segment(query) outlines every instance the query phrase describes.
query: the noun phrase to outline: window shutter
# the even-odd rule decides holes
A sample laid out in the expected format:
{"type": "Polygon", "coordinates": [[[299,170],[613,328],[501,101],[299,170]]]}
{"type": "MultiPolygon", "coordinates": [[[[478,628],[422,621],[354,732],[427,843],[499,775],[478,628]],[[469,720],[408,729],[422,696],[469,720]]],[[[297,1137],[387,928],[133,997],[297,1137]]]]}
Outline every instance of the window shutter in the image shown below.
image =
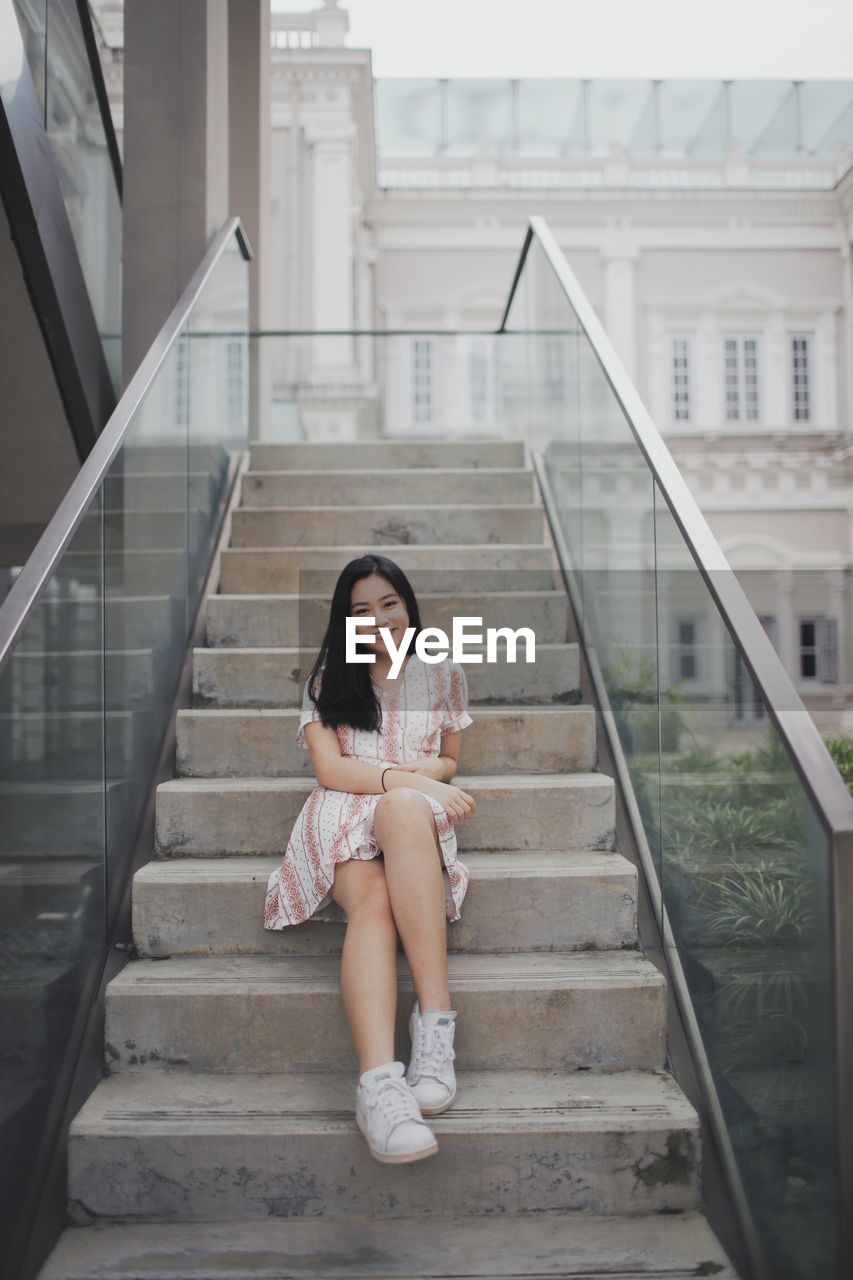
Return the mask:
{"type": "Polygon", "coordinates": [[[817,641],[818,645],[818,677],[824,683],[838,683],[838,624],[836,618],[824,618],[819,621],[817,641]]]}

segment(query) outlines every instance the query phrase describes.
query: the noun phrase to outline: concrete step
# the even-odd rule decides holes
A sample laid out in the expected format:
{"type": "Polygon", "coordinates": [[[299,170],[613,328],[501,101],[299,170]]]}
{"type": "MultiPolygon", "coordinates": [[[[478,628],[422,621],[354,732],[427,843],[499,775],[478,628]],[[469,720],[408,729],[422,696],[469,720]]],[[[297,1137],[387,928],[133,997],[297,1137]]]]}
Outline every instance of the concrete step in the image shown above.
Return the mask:
{"type": "MultiPolygon", "coordinates": [[[[448,925],[448,948],[452,951],[487,952],[499,946],[502,951],[556,951],[634,947],[636,943],[637,868],[617,854],[586,850],[546,853],[529,851],[467,852],[464,860],[472,875],[460,920],[448,925]]],[[[340,953],[345,926],[318,921],[274,931],[262,928],[262,914],[268,878],[279,862],[279,857],[154,860],[136,871],[133,887],[133,937],[139,953],[146,956],[269,954],[319,955],[340,953]]]]}
{"type": "Polygon", "coordinates": [[[305,1075],[221,1075],[185,1071],[127,1073],[102,1080],[71,1125],[69,1145],[69,1198],[78,1217],[195,1221],[231,1219],[310,1218],[338,1214],[382,1213],[389,1223],[395,1218],[532,1213],[540,1225],[545,1215],[574,1210],[602,1213],[658,1213],[698,1209],[700,1186],[700,1134],[697,1114],[671,1077],[662,1073],[460,1072],[456,1106],[431,1122],[439,1144],[438,1155],[413,1165],[388,1166],[375,1163],[354,1121],[355,1073],[305,1075]]]}
{"type": "Polygon", "coordinates": [[[120,846],[120,837],[127,825],[127,813],[133,809],[131,786],[139,785],[127,779],[108,779],[105,783],[92,779],[73,780],[0,781],[0,812],[3,816],[3,847],[7,857],[85,857],[92,854],[103,856],[104,842],[104,793],[106,788],[107,820],[112,839],[120,846]]]}
{"type": "MultiPolygon", "coordinates": [[[[328,623],[331,596],[325,595],[214,595],[207,597],[207,645],[214,647],[319,647],[328,623]]],[[[455,594],[419,593],[418,599],[423,625],[439,627],[450,635],[453,616],[482,618],[484,628],[510,627],[514,630],[527,625],[533,630],[539,643],[557,643],[569,638],[568,602],[564,590],[455,594]]]]}
{"type": "Polygon", "coordinates": [[[550,546],[497,544],[473,545],[466,544],[430,546],[388,543],[374,546],[361,544],[333,547],[325,545],[259,549],[227,548],[222,551],[220,589],[225,594],[248,593],[331,593],[340,571],[349,561],[370,551],[386,556],[403,568],[416,593],[435,591],[469,592],[555,589],[557,583],[554,556],[550,546]]]}
{"type": "Polygon", "coordinates": [[[91,895],[102,893],[104,871],[102,857],[70,855],[64,858],[31,857],[16,859],[7,855],[0,859],[0,919],[7,928],[25,918],[32,919],[42,913],[66,913],[74,910],[91,895]]]}
{"type": "Polygon", "coordinates": [[[178,602],[169,595],[120,596],[111,592],[102,605],[102,599],[61,597],[40,601],[29,621],[17,651],[27,651],[91,647],[93,641],[105,631],[107,648],[111,650],[159,648],[172,643],[180,624],[178,602]]]}
{"type": "Polygon", "coordinates": [[[519,440],[379,440],[346,443],[296,442],[281,444],[254,444],[250,452],[250,470],[255,471],[330,470],[367,470],[487,468],[525,468],[524,442],[519,440]]]}
{"type": "Polygon", "coordinates": [[[150,443],[124,446],[119,457],[118,467],[127,475],[139,475],[166,474],[185,475],[188,469],[192,472],[215,472],[227,465],[227,453],[222,444],[211,444],[187,445],[153,441],[150,443]]]}
{"type": "Polygon", "coordinates": [[[374,1216],[345,1215],[255,1222],[249,1227],[226,1221],[187,1225],[172,1223],[129,1223],[65,1229],[37,1280],[279,1280],[285,1275],[294,1280],[479,1280],[588,1280],[592,1277],[624,1280],[693,1280],[702,1275],[721,1280],[738,1280],[737,1273],[701,1213],[601,1215],[596,1213],[471,1215],[444,1218],[439,1226],[429,1218],[395,1217],[391,1231],[384,1211],[374,1216]]]}
{"type": "Polygon", "coordinates": [[[185,472],[180,470],[176,473],[171,472],[116,475],[107,476],[104,481],[104,493],[108,508],[132,511],[179,509],[189,503],[190,509],[208,510],[215,500],[222,478],[218,473],[213,474],[207,471],[185,472]]]}
{"type": "MultiPolygon", "coordinates": [[[[456,826],[459,849],[533,849],[543,851],[576,848],[612,849],[614,836],[614,781],[600,773],[585,774],[513,776],[460,775],[455,781],[478,801],[478,813],[456,826]]],[[[219,856],[229,854],[282,854],[296,817],[312,788],[307,779],[177,779],[160,784],[157,791],[157,849],[165,856],[219,856]]]]}
{"type": "MultiPolygon", "coordinates": [[[[193,657],[193,700],[196,707],[301,707],[304,684],[317,657],[317,649],[247,649],[195,649],[193,657]]],[[[576,644],[536,644],[534,663],[523,661],[524,645],[518,646],[519,661],[464,665],[471,703],[532,703],[577,702],[580,698],[579,650],[576,644]]],[[[505,650],[502,643],[498,651],[501,660],[505,650]]],[[[467,651],[475,652],[471,644],[467,651]]]]}
{"type": "Polygon", "coordinates": [[[185,597],[187,587],[187,548],[178,549],[109,551],[102,557],[100,553],[87,551],[71,551],[66,553],[63,564],[83,582],[91,583],[99,591],[103,580],[109,591],[123,597],[157,595],[185,597]]]}
{"type": "Polygon", "coordinates": [[[241,507],[252,508],[307,506],[379,506],[405,495],[419,504],[456,505],[461,506],[532,503],[536,498],[533,472],[518,469],[484,468],[472,473],[472,468],[428,470],[422,468],[389,472],[366,473],[362,470],[334,471],[327,470],[276,472],[262,471],[248,472],[242,478],[241,507]]]}
{"type": "MultiPolygon", "coordinates": [[[[131,508],[105,511],[104,516],[104,541],[109,552],[119,548],[126,550],[168,550],[186,547],[188,536],[196,542],[202,537],[208,518],[208,511],[195,509],[158,509],[131,508]]],[[[75,536],[75,551],[99,551],[102,539],[100,522],[86,527],[84,534],[75,536]]]]}
{"type": "MultiPolygon", "coordinates": [[[[135,960],[110,981],[106,994],[106,1060],[109,1071],[179,1068],[218,1071],[318,1071],[356,1068],[357,1064],[340,992],[340,965],[338,956],[216,956],[135,960]]],[[[639,951],[613,949],[565,952],[452,953],[449,957],[450,995],[459,1014],[455,1045],[458,1069],[593,1069],[609,1071],[662,1068],[665,1054],[665,978],[639,951]]],[[[406,960],[398,956],[400,994],[397,1021],[397,1042],[408,1050],[407,1024],[414,996],[406,960]]]]}
{"type": "Polygon", "coordinates": [[[452,507],[411,505],[356,506],[332,506],[252,509],[240,508],[233,511],[231,545],[237,548],[290,547],[351,544],[355,539],[378,548],[388,544],[399,545],[520,544],[543,545],[545,540],[545,523],[542,507],[533,505],[452,507]]]}
{"type": "MultiPolygon", "coordinates": [[[[46,652],[30,651],[16,652],[5,670],[0,688],[12,681],[16,689],[15,702],[20,711],[41,712],[46,704],[64,711],[96,711],[106,702],[107,710],[119,710],[148,700],[155,687],[155,665],[152,651],[148,649],[108,651],[80,650],[46,652]]],[[[3,705],[9,705],[8,699],[3,697],[3,705]]]]}
{"type": "Polygon", "coordinates": [[[7,780],[64,780],[71,774],[79,779],[103,777],[105,765],[108,777],[123,777],[132,767],[134,746],[143,727],[144,713],[127,711],[80,711],[62,712],[40,711],[10,715],[0,714],[0,776],[7,780]]]}
{"type": "MultiPolygon", "coordinates": [[[[593,707],[479,707],[464,735],[461,760],[465,769],[475,773],[552,773],[594,770],[596,764],[595,713],[593,707]]],[[[300,710],[216,710],[180,710],[177,719],[177,775],[191,777],[277,777],[289,775],[314,777],[309,753],[295,742],[300,710]]]]}

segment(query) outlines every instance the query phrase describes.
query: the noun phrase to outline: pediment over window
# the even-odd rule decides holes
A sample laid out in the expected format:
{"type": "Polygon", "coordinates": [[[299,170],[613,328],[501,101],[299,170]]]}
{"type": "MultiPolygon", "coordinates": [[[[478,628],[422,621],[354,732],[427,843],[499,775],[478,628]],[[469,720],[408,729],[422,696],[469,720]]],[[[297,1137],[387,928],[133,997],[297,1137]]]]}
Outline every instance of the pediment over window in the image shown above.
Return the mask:
{"type": "Polygon", "coordinates": [[[735,281],[719,287],[704,295],[703,301],[706,306],[719,310],[759,310],[782,309],[787,308],[788,300],[784,295],[749,281],[735,281]]]}
{"type": "Polygon", "coordinates": [[[733,535],[720,538],[720,545],[729,563],[734,570],[788,569],[796,566],[798,558],[788,545],[781,540],[768,535],[752,533],[744,535],[733,535]]]}

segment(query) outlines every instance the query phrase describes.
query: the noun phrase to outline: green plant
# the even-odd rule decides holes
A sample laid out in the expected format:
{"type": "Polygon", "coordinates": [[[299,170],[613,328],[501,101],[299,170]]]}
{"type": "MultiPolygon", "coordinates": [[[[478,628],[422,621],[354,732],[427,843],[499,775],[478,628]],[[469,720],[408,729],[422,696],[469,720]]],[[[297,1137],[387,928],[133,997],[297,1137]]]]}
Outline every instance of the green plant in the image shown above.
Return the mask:
{"type": "Polygon", "coordinates": [[[697,745],[685,752],[680,753],[667,762],[667,769],[671,772],[681,774],[699,774],[715,772],[719,772],[727,762],[725,757],[710,748],[697,745]]]}
{"type": "Polygon", "coordinates": [[[670,843],[683,849],[709,853],[721,852],[735,854],[742,850],[762,848],[793,849],[799,845],[798,819],[795,804],[791,798],[774,799],[761,806],[735,804],[729,801],[710,797],[699,804],[694,793],[673,800],[669,808],[666,823],[670,843]]]}
{"type": "Polygon", "coordinates": [[[647,653],[625,645],[616,646],[614,659],[602,671],[624,749],[629,754],[657,750],[659,735],[664,750],[677,750],[680,733],[685,726],[682,715],[672,704],[683,703],[684,697],[675,685],[661,685],[657,663],[647,653]]]}
{"type": "Polygon", "coordinates": [[[824,739],[825,743],[830,754],[849,790],[853,793],[853,737],[844,736],[840,737],[828,737],[824,739]]]}
{"type": "Polygon", "coordinates": [[[716,882],[717,905],[707,913],[706,924],[712,932],[723,935],[727,946],[743,945],[744,941],[780,946],[793,944],[799,946],[811,935],[814,923],[813,888],[810,880],[802,870],[784,873],[763,859],[753,868],[745,869],[734,859],[730,859],[730,870],[716,882]]]}

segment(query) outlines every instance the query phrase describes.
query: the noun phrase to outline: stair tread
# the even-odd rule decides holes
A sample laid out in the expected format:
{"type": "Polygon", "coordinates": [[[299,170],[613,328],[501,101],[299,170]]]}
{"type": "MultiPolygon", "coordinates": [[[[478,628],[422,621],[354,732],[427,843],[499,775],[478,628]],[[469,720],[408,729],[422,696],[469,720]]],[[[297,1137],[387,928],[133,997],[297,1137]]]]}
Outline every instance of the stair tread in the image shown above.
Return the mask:
{"type": "MultiPolygon", "coordinates": [[[[576,718],[594,716],[594,708],[588,704],[562,705],[537,705],[508,703],[496,705],[477,705],[477,715],[489,717],[512,716],[520,715],[541,717],[566,716],[576,718]]],[[[298,723],[302,709],[293,707],[256,708],[250,707],[208,708],[188,708],[177,711],[180,719],[197,718],[235,718],[246,717],[254,719],[284,718],[298,723]]],[[[254,650],[239,650],[250,653],[254,650]]],[[[95,715],[100,713],[85,713],[95,715]]]]}
{"type": "MultiPolygon", "coordinates": [[[[340,1132],[354,1129],[355,1076],[354,1072],[221,1073],[184,1070],[122,1072],[102,1079],[72,1123],[71,1136],[95,1130],[105,1133],[241,1133],[248,1137],[303,1132],[340,1132]]],[[[698,1114],[669,1072],[631,1070],[611,1072],[518,1069],[501,1071],[458,1071],[459,1099],[452,1109],[429,1122],[444,1133],[555,1131],[589,1132],[615,1126],[634,1131],[675,1124],[698,1131],[698,1114]]]]}
{"type": "MultiPolygon", "coordinates": [[[[179,991],[246,995],[274,992],[340,992],[340,958],[336,955],[253,955],[245,956],[183,957],[133,961],[109,982],[107,1000],[129,995],[179,991]]],[[[664,987],[666,978],[638,949],[603,949],[566,952],[452,953],[448,957],[449,975],[455,992],[494,989],[556,989],[611,986],[664,987]]],[[[400,986],[407,990],[412,986],[403,956],[398,957],[400,986]]]]}
{"type": "MultiPolygon", "coordinates": [[[[533,790],[546,788],[605,789],[609,792],[613,787],[613,780],[603,773],[574,773],[570,774],[554,774],[458,775],[454,780],[455,784],[467,788],[476,788],[484,791],[508,788],[533,790]]],[[[248,791],[255,792],[300,791],[314,785],[313,779],[293,777],[271,778],[195,778],[181,777],[162,782],[158,788],[158,792],[209,792],[248,791]]]]}
{"type": "MultiPolygon", "coordinates": [[[[626,876],[637,877],[636,866],[618,853],[590,850],[573,850],[562,852],[528,850],[466,851],[462,857],[465,864],[477,878],[536,875],[546,871],[549,875],[571,877],[611,875],[619,879],[626,876]]],[[[134,885],[158,883],[184,884],[198,882],[244,881],[259,876],[267,877],[280,862],[280,856],[233,855],[234,857],[166,859],[152,860],[137,871],[134,878],[134,885]]]]}
{"type": "Polygon", "coordinates": [[[66,1229],[38,1280],[282,1280],[346,1280],[505,1280],[527,1276],[542,1280],[588,1280],[592,1274],[615,1280],[684,1280],[704,1273],[720,1280],[737,1280],[737,1275],[703,1215],[696,1212],[672,1214],[606,1215],[579,1211],[549,1215],[487,1215],[437,1219],[346,1216],[245,1222],[121,1224],[66,1229]]]}
{"type": "MultiPolygon", "coordinates": [[[[302,515],[320,512],[337,515],[342,515],[351,512],[363,513],[367,511],[378,514],[391,511],[406,514],[413,512],[433,512],[445,517],[449,512],[456,510],[467,514],[472,512],[485,517],[491,514],[507,511],[534,511],[545,514],[541,503],[533,502],[516,503],[502,502],[491,505],[481,504],[465,507],[460,504],[399,502],[377,504],[371,503],[327,504],[317,503],[258,507],[254,506],[244,506],[236,509],[254,517],[260,515],[302,515]]],[[[167,513],[158,511],[158,516],[167,513]]]]}
{"type": "MultiPolygon", "coordinates": [[[[365,470],[357,468],[346,468],[328,469],[324,468],[278,469],[262,469],[250,467],[244,474],[244,480],[261,478],[265,479],[283,477],[322,477],[330,480],[340,477],[351,477],[358,482],[363,482],[365,470]]],[[[382,469],[382,479],[391,479],[401,474],[408,476],[419,477],[426,472],[431,476],[442,476],[449,475],[471,478],[471,467],[397,467],[382,469]]],[[[532,476],[532,470],[517,465],[516,467],[476,467],[477,476],[487,477],[524,474],[532,476]]]]}
{"type": "MultiPolygon", "coordinates": [[[[566,599],[564,590],[542,588],[516,591],[505,591],[487,590],[482,592],[468,591],[418,591],[418,600],[442,599],[459,595],[470,596],[481,596],[485,599],[510,597],[514,600],[528,597],[553,599],[559,601],[566,599]]],[[[227,601],[238,601],[242,605],[255,601],[267,604],[279,602],[299,602],[311,600],[330,602],[331,593],[253,593],[218,593],[209,597],[209,602],[227,601]]],[[[236,550],[252,550],[252,548],[236,548],[236,550]]],[[[149,597],[139,597],[147,600],[149,597]]]]}
{"type": "MultiPolygon", "coordinates": [[[[420,553],[435,552],[444,555],[454,552],[493,552],[503,554],[514,551],[526,552],[535,551],[548,553],[549,559],[553,551],[552,542],[540,543],[511,543],[507,542],[477,543],[396,543],[384,542],[375,549],[395,560],[420,553]]],[[[339,558],[349,553],[353,558],[366,553],[363,544],[337,544],[319,543],[315,544],[301,544],[295,547],[283,547],[279,545],[223,548],[222,554],[229,556],[255,554],[259,552],[275,552],[285,554],[318,552],[339,558]]]]}

